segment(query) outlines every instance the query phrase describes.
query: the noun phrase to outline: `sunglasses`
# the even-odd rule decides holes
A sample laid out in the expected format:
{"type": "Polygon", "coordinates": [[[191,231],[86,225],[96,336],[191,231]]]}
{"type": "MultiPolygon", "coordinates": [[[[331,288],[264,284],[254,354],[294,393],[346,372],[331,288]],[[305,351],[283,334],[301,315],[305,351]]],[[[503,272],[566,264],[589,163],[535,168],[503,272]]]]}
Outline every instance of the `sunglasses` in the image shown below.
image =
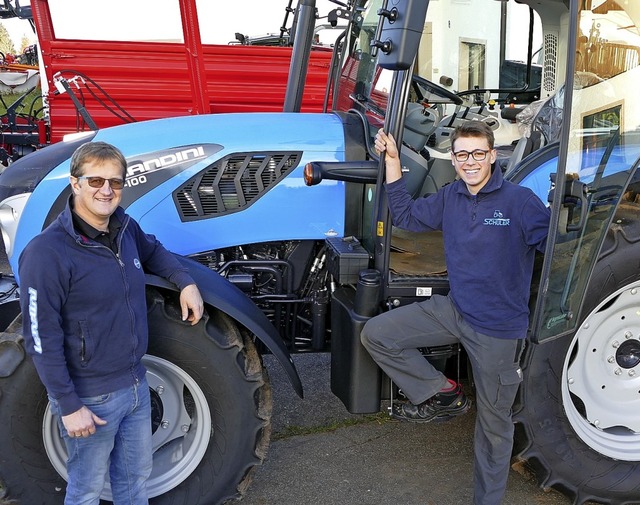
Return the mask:
{"type": "Polygon", "coordinates": [[[106,179],[102,177],[94,176],[82,176],[76,177],[78,180],[82,179],[86,179],[90,187],[95,188],[102,188],[107,180],[111,189],[118,190],[123,189],[125,181],[123,179],[117,178],[106,179]]]}

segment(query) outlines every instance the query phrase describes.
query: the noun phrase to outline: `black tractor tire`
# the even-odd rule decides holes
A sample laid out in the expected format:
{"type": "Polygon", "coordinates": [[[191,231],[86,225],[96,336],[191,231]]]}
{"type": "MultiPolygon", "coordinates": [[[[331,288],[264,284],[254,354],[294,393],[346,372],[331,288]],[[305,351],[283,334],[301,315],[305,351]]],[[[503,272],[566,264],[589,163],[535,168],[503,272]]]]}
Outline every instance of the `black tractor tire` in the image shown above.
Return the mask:
{"type": "MultiPolygon", "coordinates": [[[[152,505],[201,505],[220,504],[238,499],[248,487],[254,468],[265,458],[270,438],[271,388],[259,354],[249,335],[224,313],[208,307],[202,321],[194,326],[181,321],[177,293],[147,288],[150,338],[148,354],[144,358],[152,396],[154,440],[154,469],[148,485],[152,505]]],[[[0,379],[0,427],[0,493],[22,505],[62,505],[66,483],[62,477],[66,455],[53,418],[49,413],[47,397],[30,360],[26,359],[10,377],[0,379]]],[[[108,485],[102,498],[111,498],[108,485]]]]}
{"type": "Polygon", "coordinates": [[[578,505],[588,502],[615,505],[640,504],[640,434],[635,419],[640,419],[640,366],[628,368],[619,366],[616,352],[626,340],[631,349],[631,358],[638,356],[640,325],[638,310],[640,306],[640,238],[639,205],[625,203],[619,210],[608,234],[588,288],[580,322],[574,334],[541,344],[529,346],[523,360],[524,379],[514,408],[516,465],[523,465],[533,471],[542,487],[557,489],[571,498],[578,505]],[[598,429],[600,413],[613,427],[598,429]]]}

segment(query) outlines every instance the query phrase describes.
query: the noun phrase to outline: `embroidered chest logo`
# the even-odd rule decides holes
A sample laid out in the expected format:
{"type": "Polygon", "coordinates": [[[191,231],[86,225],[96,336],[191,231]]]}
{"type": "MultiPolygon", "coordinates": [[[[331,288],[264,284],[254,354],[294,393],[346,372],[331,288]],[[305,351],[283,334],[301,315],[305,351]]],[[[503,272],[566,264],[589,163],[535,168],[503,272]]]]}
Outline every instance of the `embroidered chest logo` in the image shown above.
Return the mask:
{"type": "Polygon", "coordinates": [[[483,224],[489,226],[510,226],[510,219],[504,217],[503,213],[499,210],[495,210],[492,218],[485,218],[483,224]]]}

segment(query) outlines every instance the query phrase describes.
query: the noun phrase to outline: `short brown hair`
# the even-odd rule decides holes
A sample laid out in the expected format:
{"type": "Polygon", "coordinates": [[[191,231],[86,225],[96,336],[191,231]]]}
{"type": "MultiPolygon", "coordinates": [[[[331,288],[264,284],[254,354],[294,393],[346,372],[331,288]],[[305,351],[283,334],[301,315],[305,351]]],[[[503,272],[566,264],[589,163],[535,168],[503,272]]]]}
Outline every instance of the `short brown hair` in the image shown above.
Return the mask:
{"type": "Polygon", "coordinates": [[[451,146],[452,150],[457,139],[461,137],[468,137],[485,138],[490,149],[494,148],[495,139],[493,131],[489,125],[482,121],[476,120],[469,120],[456,127],[451,137],[451,146]]]}
{"type": "Polygon", "coordinates": [[[93,161],[103,162],[109,160],[115,161],[122,166],[123,178],[126,178],[126,173],[127,165],[125,157],[119,149],[112,145],[104,142],[89,142],[82,145],[76,149],[71,158],[70,165],[70,175],[77,178],[83,175],[82,168],[84,164],[93,161]]]}

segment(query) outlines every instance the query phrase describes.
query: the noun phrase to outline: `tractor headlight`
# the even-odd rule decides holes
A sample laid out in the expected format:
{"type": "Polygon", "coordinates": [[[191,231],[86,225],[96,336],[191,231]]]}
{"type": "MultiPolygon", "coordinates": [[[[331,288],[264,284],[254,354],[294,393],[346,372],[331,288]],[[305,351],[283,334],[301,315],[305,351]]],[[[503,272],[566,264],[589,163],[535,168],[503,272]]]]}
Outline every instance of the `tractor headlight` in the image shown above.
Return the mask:
{"type": "Polygon", "coordinates": [[[6,199],[0,203],[0,230],[2,234],[2,238],[7,255],[9,258],[12,256],[18,224],[24,209],[31,193],[25,193],[13,196],[6,199]]]}

